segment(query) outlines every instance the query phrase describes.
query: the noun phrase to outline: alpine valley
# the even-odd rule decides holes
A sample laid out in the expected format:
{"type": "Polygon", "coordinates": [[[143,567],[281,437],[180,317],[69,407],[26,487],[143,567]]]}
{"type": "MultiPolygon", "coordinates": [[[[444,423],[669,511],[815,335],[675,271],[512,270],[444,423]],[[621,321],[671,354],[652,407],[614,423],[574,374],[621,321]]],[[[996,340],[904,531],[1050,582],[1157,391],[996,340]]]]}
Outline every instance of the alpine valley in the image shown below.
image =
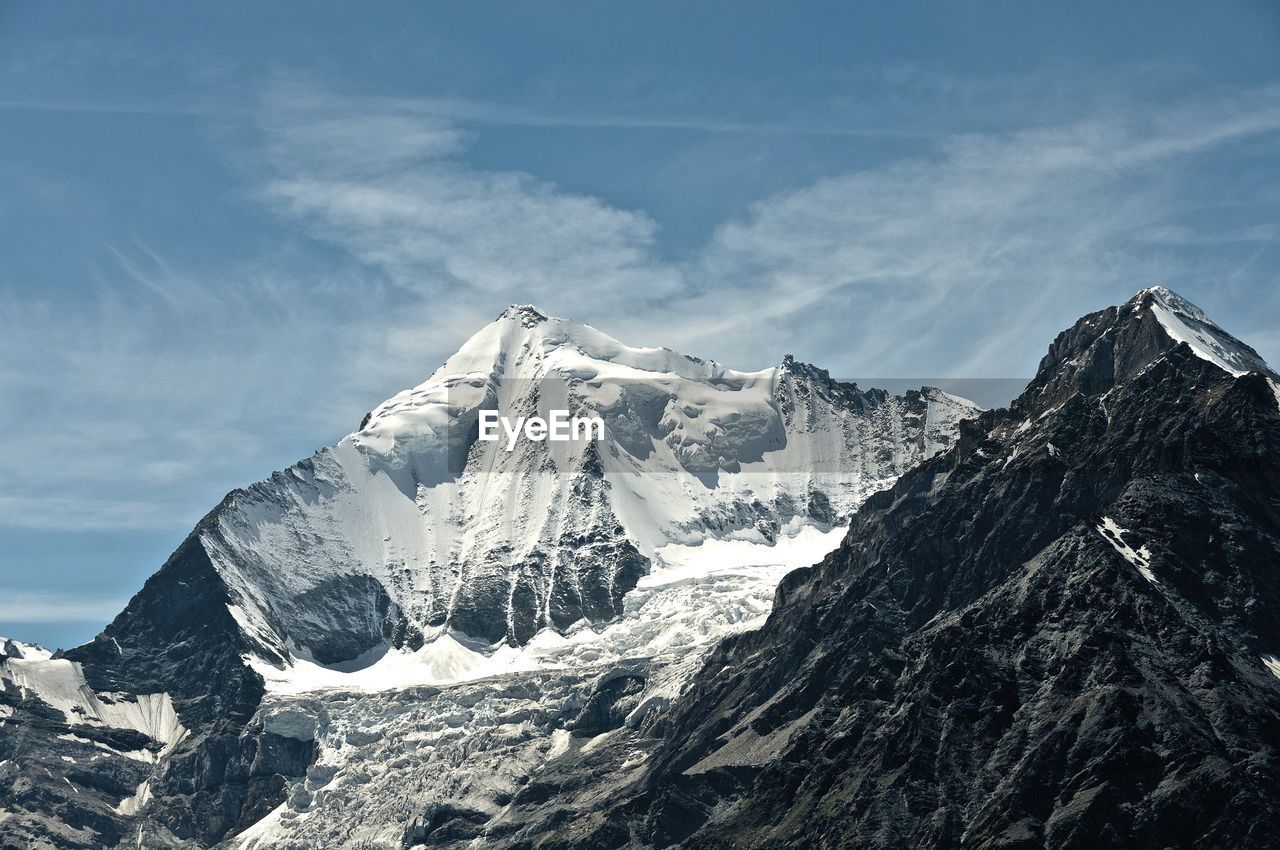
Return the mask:
{"type": "Polygon", "coordinates": [[[899,396],[842,382],[793,358],[762,372],[740,372],[663,349],[630,348],[591,328],[515,306],[473,337],[426,382],[383,403],[337,445],[222,500],[95,641],[59,654],[13,640],[0,643],[0,844],[6,847],[449,848],[934,848],[1275,847],[1280,830],[1280,447],[1280,378],[1250,349],[1170,290],[1157,287],[1082,319],[1053,342],[1034,379],[1009,408],[989,411],[928,386],[899,396]],[[528,418],[555,408],[604,420],[602,440],[503,444],[475,439],[481,410],[528,418]]]}

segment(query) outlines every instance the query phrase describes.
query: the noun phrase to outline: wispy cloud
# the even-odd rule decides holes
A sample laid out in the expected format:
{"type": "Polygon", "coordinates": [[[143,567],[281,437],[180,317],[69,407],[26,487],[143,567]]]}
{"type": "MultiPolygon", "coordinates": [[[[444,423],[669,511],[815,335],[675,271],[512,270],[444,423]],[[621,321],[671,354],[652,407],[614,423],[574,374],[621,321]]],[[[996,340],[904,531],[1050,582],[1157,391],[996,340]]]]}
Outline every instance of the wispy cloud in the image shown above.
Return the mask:
{"type": "Polygon", "coordinates": [[[1174,223],[1194,210],[1198,197],[1180,193],[1182,169],[1189,160],[1246,140],[1273,143],[1280,124],[1280,90],[1268,89],[1096,116],[1087,121],[993,135],[966,135],[941,139],[931,154],[835,176],[758,201],[746,215],[724,222],[694,257],[677,263],[663,257],[658,224],[641,211],[619,209],[523,173],[484,171],[466,165],[467,134],[437,101],[351,99],[284,85],[271,91],[262,114],[272,170],[261,193],[279,214],[304,224],[315,236],[341,246],[409,291],[462,304],[531,301],[647,339],[709,349],[711,354],[758,367],[760,354],[798,346],[839,370],[864,372],[1004,374],[1012,361],[1029,365],[1064,318],[1119,298],[1155,279],[1191,279],[1199,270],[1177,251],[1152,252],[1151,234],[1188,226],[1174,223]]]}
{"type": "Polygon", "coordinates": [[[128,600],[119,597],[83,596],[72,594],[29,592],[0,587],[0,621],[12,623],[95,622],[107,621],[123,608],[128,600]]]}
{"type": "MultiPolygon", "coordinates": [[[[361,326],[373,320],[370,311],[338,305],[343,290],[281,276],[269,268],[238,267],[211,278],[177,271],[144,243],[103,247],[116,261],[89,296],[74,299],[0,294],[0,427],[6,435],[0,458],[0,525],[45,529],[173,528],[189,526],[227,490],[253,480],[317,446],[315,435],[341,434],[349,421],[358,422],[357,405],[375,403],[345,382],[344,359],[354,360],[361,326]]],[[[362,302],[373,314],[385,308],[373,286],[362,302]]]]}
{"type": "Polygon", "coordinates": [[[262,122],[270,171],[260,193],[280,214],[302,223],[316,236],[342,245],[367,265],[383,270],[392,281],[427,296],[466,302],[467,291],[492,304],[509,292],[523,292],[527,300],[542,302],[567,293],[605,303],[620,301],[631,304],[640,291],[657,300],[674,294],[680,285],[678,273],[655,259],[657,224],[643,212],[618,209],[588,195],[570,193],[526,173],[477,170],[467,167],[463,158],[465,134],[450,121],[409,109],[286,89],[273,91],[265,106],[262,122]]]}
{"type": "Polygon", "coordinates": [[[723,134],[830,136],[839,138],[918,139],[931,138],[929,131],[908,127],[868,126],[849,121],[840,122],[833,120],[822,122],[799,120],[755,122],[723,117],[705,116],[694,117],[654,114],[625,114],[558,110],[470,100],[444,98],[422,99],[397,98],[378,100],[382,108],[462,123],[538,127],[679,130],[723,134]]]}
{"type": "MultiPolygon", "coordinates": [[[[843,175],[760,201],[744,219],[723,224],[703,253],[698,275],[707,282],[695,308],[679,314],[719,319],[701,333],[731,334],[765,317],[780,345],[787,337],[820,341],[855,371],[936,373],[1002,375],[1016,362],[1029,367],[1053,333],[1069,318],[1123,298],[1149,281],[1174,279],[1190,284],[1207,271],[1179,252],[1152,253],[1134,235],[1189,213],[1200,198],[1182,194],[1182,171],[1188,159],[1243,140],[1263,139],[1274,146],[1280,125],[1280,91],[1266,90],[1227,102],[1214,100],[1153,112],[994,136],[967,136],[945,140],[933,156],[843,175]],[[735,281],[737,298],[725,298],[715,281],[735,281]]],[[[758,344],[762,327],[749,334],[758,344]]]]}
{"type": "Polygon", "coordinates": [[[15,112],[35,112],[122,115],[191,116],[210,114],[208,107],[190,104],[179,104],[165,105],[152,102],[140,103],[92,101],[31,101],[7,99],[0,99],[0,111],[15,112]]]}
{"type": "MultiPolygon", "coordinates": [[[[701,247],[674,261],[665,251],[661,223],[642,209],[625,209],[526,172],[477,167],[469,146],[486,121],[537,122],[538,116],[486,105],[343,96],[278,82],[250,114],[261,145],[248,153],[247,190],[278,218],[351,258],[319,274],[301,274],[286,256],[216,269],[185,269],[146,241],[103,246],[112,261],[93,296],[79,301],[0,294],[0,422],[7,444],[0,456],[0,525],[42,528],[184,527],[228,490],[346,433],[377,401],[423,378],[472,332],[511,302],[533,302],[640,344],[662,344],[746,368],[769,366],[789,351],[843,374],[1005,376],[1031,372],[1048,339],[1069,321],[1159,279],[1198,299],[1269,270],[1275,222],[1207,222],[1202,208],[1223,202],[1193,179],[1222,152],[1244,144],[1273,154],[1280,123],[1280,94],[1271,89],[1092,116],[1090,120],[1005,133],[943,137],[926,152],[863,167],[761,198],[745,212],[721,223],[701,247]]],[[[1279,334],[1255,320],[1253,342],[1275,361],[1279,334]]]]}
{"type": "MultiPolygon", "coordinates": [[[[348,111],[356,101],[363,103],[366,115],[396,114],[459,124],[518,127],[678,131],[711,134],[769,136],[812,136],[853,139],[927,139],[933,136],[928,130],[907,126],[873,126],[850,119],[765,121],[750,121],[724,116],[684,116],[658,113],[636,114],[569,110],[454,98],[378,98],[346,98],[348,111]]],[[[145,116],[184,116],[209,118],[250,117],[255,110],[222,102],[165,103],[153,101],[0,100],[0,111],[145,116]]],[[[309,96],[299,93],[294,101],[310,99],[314,106],[333,105],[337,99],[312,92],[309,96]]]]}

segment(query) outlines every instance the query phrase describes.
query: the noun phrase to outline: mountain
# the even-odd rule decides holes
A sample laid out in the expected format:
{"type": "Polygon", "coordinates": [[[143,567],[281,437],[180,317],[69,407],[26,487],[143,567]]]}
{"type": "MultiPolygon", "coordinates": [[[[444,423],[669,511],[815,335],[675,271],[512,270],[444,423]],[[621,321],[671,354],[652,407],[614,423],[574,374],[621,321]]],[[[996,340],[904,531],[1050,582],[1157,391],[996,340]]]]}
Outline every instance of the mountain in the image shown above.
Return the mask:
{"type": "MultiPolygon", "coordinates": [[[[569,721],[577,733],[618,724],[622,705],[656,715],[680,694],[715,637],[754,625],[782,574],[827,552],[863,499],[954,442],[961,421],[979,412],[973,404],[929,387],[897,396],[833,380],[825,371],[788,358],[777,368],[745,373],[663,349],[628,347],[594,329],[523,306],[509,309],[473,337],[427,380],[371,410],[353,434],[270,478],[231,494],[209,513],[99,637],[58,657],[10,641],[0,662],[0,807],[0,840],[33,846],[207,846],[311,799],[340,772],[336,751],[382,742],[363,730],[401,706],[406,733],[442,723],[427,707],[469,693],[471,722],[479,701],[507,700],[544,750],[569,721]],[[479,441],[480,411],[496,410],[513,420],[558,409],[603,420],[602,438],[565,442],[479,441]]],[[[403,805],[405,773],[389,772],[386,804],[403,805]]],[[[487,818],[505,793],[490,791],[471,807],[487,818]]],[[[499,735],[494,764],[511,764],[499,735]]],[[[469,739],[469,758],[485,749],[469,739]]]]}
{"type": "Polygon", "coordinates": [[[1280,771],[1280,378],[1253,352],[1176,294],[1156,286],[1122,305],[1088,315],[1055,339],[1031,383],[1008,409],[992,410],[963,425],[958,442],[865,501],[836,552],[782,580],[764,627],[724,639],[681,698],[650,728],[619,733],[544,767],[485,828],[485,847],[882,848],[1275,847],[1280,824],[1274,801],[1280,771]]]}

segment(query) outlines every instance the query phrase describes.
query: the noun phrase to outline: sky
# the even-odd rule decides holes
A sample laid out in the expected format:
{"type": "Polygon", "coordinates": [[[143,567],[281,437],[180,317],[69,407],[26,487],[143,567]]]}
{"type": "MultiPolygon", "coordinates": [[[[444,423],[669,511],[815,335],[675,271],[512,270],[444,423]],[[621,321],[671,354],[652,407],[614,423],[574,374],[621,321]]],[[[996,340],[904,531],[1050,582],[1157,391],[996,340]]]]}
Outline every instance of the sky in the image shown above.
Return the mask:
{"type": "Polygon", "coordinates": [[[1159,282],[1183,294],[1276,364],[1280,357],[1280,6],[1272,2],[891,3],[729,2],[563,3],[19,3],[0,0],[0,569],[0,634],[65,648],[98,632],[221,496],[342,438],[381,400],[424,379],[468,336],[514,302],[589,323],[633,345],[663,345],[748,370],[776,365],[787,352],[841,375],[907,379],[1020,379],[1031,375],[1053,336],[1077,318],[1159,282]]]}

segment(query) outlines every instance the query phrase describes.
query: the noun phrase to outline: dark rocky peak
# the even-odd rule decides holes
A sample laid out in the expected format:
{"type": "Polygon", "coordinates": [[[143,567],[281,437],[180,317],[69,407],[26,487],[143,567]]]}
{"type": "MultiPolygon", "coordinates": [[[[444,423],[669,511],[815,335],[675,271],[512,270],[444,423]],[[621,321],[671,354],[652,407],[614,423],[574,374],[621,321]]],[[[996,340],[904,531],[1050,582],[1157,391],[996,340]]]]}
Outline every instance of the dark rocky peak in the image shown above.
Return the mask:
{"type": "Polygon", "coordinates": [[[1054,340],[1027,389],[1013,404],[1013,409],[1026,415],[1040,415],[1065,403],[1073,395],[1097,396],[1110,392],[1117,384],[1136,376],[1177,349],[1201,362],[1189,370],[1196,379],[1216,383],[1253,372],[1276,378],[1276,374],[1254,350],[1211,321],[1198,307],[1165,287],[1156,286],[1141,291],[1123,305],[1110,307],[1085,316],[1054,340]]]}
{"type": "Polygon", "coordinates": [[[632,829],[653,846],[699,848],[979,847],[1026,848],[1273,847],[1280,823],[1272,801],[1280,770],[1274,747],[1280,728],[1280,426],[1275,375],[1255,353],[1168,290],[1152,288],[1123,305],[1088,315],[1055,340],[1034,381],[1012,406],[966,421],[956,447],[914,468],[861,506],[839,551],[784,578],[765,626],[724,641],[692,686],[662,720],[662,743],[648,762],[638,796],[593,819],[606,824],[572,846],[600,848],[632,829]]]}
{"type": "Polygon", "coordinates": [[[498,318],[518,321],[526,328],[534,326],[548,320],[548,315],[534,306],[527,304],[523,305],[510,305],[498,318]]]}
{"type": "Polygon", "coordinates": [[[792,354],[785,354],[782,361],[781,367],[784,373],[827,383],[834,383],[828,370],[797,359],[792,354]]]}
{"type": "Polygon", "coordinates": [[[861,411],[881,404],[890,396],[885,390],[874,388],[863,391],[855,382],[843,382],[831,377],[829,371],[797,359],[793,355],[785,354],[780,368],[784,378],[791,378],[802,392],[808,389],[818,393],[822,398],[842,403],[849,409],[861,411]]]}

